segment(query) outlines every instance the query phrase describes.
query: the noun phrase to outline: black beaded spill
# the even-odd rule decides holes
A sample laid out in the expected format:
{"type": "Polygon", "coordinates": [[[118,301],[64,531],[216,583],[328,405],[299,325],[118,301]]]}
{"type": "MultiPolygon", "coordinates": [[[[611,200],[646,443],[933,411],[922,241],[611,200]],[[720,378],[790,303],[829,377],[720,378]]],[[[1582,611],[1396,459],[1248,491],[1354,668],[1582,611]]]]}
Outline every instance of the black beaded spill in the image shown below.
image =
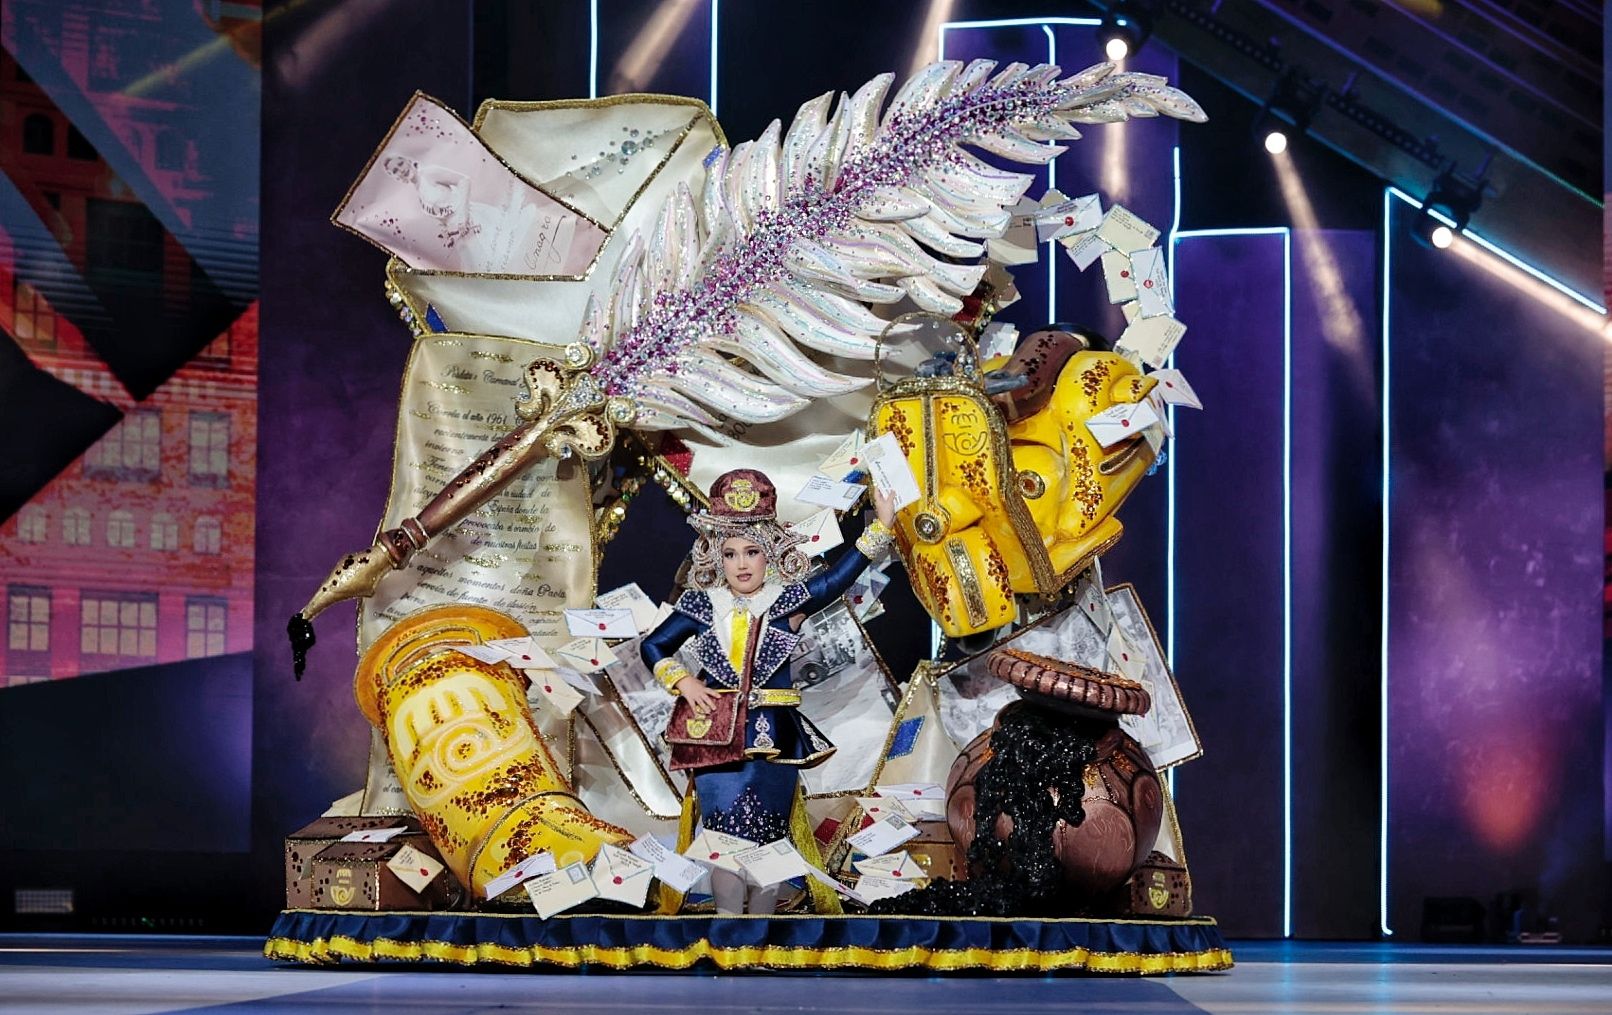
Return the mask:
{"type": "Polygon", "coordinates": [[[991,755],[976,773],[974,816],[976,832],[966,856],[971,877],[965,881],[934,880],[924,888],[874,903],[869,913],[946,916],[1061,916],[1081,907],[1079,900],[1069,899],[1054,850],[1053,831],[1060,820],[1073,827],[1083,824],[1084,771],[1097,755],[1097,743],[1112,724],[1078,718],[1020,701],[1006,706],[998,716],[990,742],[991,755]],[[999,814],[1011,817],[1012,829],[1004,840],[995,835],[999,814]]]}
{"type": "Polygon", "coordinates": [[[307,654],[317,641],[312,623],[299,612],[291,617],[286,626],[291,645],[293,658],[294,676],[299,682],[306,668],[307,654]]]}

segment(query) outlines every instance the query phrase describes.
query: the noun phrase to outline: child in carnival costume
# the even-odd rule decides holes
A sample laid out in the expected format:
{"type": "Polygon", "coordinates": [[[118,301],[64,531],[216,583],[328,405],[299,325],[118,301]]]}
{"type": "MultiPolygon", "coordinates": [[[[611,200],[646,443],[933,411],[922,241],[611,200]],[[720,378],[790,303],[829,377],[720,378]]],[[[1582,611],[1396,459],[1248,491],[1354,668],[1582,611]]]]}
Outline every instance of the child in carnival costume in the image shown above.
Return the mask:
{"type": "MultiPolygon", "coordinates": [[[[692,551],[691,586],[677,601],[674,612],[640,643],[643,659],[670,693],[686,698],[687,706],[673,711],[671,768],[691,770],[703,827],[763,844],[791,836],[791,810],[799,793],[797,771],[823,763],[836,749],[798,708],[800,701],[787,660],[799,639],[792,618],[811,615],[844,594],[868,563],[884,556],[892,540],[893,505],[887,496],[875,492],[876,521],[822,573],[807,579],[808,559],[796,546],[805,540],[776,520],[777,491],[758,469],[736,469],[717,477],[710,491],[710,509],[688,518],[699,534],[692,551]],[[700,671],[692,675],[674,653],[692,637],[700,671]],[[714,728],[721,741],[689,742],[714,728]]],[[[740,875],[714,868],[711,889],[719,913],[770,913],[777,902],[778,887],[749,891],[740,875]]]]}

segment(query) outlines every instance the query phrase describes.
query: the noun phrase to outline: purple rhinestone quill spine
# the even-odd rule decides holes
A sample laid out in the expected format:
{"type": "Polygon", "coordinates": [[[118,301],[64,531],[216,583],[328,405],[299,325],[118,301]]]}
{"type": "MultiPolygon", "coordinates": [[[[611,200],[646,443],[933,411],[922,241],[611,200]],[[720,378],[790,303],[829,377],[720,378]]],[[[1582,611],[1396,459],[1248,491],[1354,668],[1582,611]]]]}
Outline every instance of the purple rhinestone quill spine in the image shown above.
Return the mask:
{"type": "Polygon", "coordinates": [[[706,273],[686,289],[657,293],[646,316],[618,338],[591,371],[610,395],[634,395],[637,379],[655,373],[676,373],[677,354],[706,334],[728,334],[734,329],[734,310],[758,289],[787,277],[785,256],[798,239],[823,240],[847,226],[860,205],[877,187],[902,185],[924,169],[956,158],[959,144],[973,137],[1000,131],[1018,122],[1049,113],[1068,100],[1072,92],[1062,86],[1022,80],[1001,88],[984,87],[945,98],[918,113],[893,115],[882,127],[873,145],[843,163],[832,189],[822,190],[811,176],[776,209],[760,212],[750,233],[719,256],[706,273]]]}

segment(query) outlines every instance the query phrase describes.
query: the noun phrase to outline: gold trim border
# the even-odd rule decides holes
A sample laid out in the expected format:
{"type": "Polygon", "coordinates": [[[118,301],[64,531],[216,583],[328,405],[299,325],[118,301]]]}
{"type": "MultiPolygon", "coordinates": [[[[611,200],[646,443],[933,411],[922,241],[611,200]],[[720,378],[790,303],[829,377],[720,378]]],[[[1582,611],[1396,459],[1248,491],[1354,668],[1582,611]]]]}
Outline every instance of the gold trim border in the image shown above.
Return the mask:
{"type": "Polygon", "coordinates": [[[483,964],[532,968],[549,964],[573,969],[590,965],[621,969],[647,966],[684,971],[707,959],[723,971],[750,969],[825,970],[841,969],[1032,972],[1074,971],[1122,975],[1158,975],[1189,972],[1216,972],[1232,968],[1235,962],[1229,948],[1212,948],[1196,952],[1110,952],[1081,947],[1060,950],[908,947],[891,950],[852,946],[825,947],[776,945],[726,947],[714,945],[704,937],[682,948],[668,949],[650,945],[612,946],[586,944],[558,947],[538,945],[514,947],[489,943],[462,945],[437,940],[403,941],[387,937],[364,942],[342,934],[305,941],[283,937],[268,938],[263,951],[267,959],[325,966],[346,961],[432,961],[471,966],[483,964]]]}

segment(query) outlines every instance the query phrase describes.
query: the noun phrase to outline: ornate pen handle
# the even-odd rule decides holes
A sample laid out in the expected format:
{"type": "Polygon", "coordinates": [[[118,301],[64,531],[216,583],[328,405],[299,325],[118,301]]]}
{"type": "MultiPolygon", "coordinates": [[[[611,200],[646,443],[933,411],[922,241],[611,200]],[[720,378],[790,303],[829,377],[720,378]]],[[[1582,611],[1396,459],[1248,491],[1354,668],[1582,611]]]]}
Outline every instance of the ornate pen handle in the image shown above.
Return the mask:
{"type": "Polygon", "coordinates": [[[566,348],[567,367],[550,360],[536,360],[526,367],[526,394],[516,405],[516,412],[525,422],[478,456],[432,499],[417,516],[404,519],[397,527],[381,532],[370,549],[346,555],[333,569],[304,608],[287,622],[297,679],[305,668],[307,652],[316,642],[311,620],[336,602],[371,596],[384,576],[406,565],[417,549],[491,500],[528,467],[547,457],[596,459],[608,453],[614,444],[617,426],[632,423],[636,409],[629,400],[608,396],[590,372],[593,351],[584,345],[573,345],[566,348]]]}

